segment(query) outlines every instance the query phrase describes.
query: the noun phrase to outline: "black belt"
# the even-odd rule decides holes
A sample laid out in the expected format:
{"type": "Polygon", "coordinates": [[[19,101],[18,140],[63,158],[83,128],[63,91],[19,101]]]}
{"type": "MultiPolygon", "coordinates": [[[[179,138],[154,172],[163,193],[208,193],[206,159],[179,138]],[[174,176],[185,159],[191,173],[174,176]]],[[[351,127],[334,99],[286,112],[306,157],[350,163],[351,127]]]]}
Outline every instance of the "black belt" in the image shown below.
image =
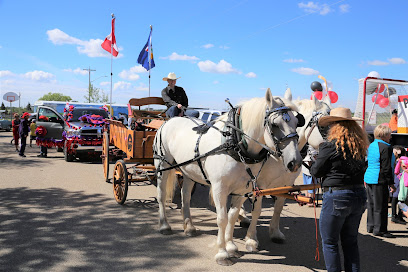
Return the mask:
{"type": "Polygon", "coordinates": [[[364,188],[364,185],[362,184],[357,184],[353,185],[346,185],[342,186],[328,187],[322,187],[322,191],[325,192],[329,191],[331,189],[332,191],[341,190],[350,190],[355,189],[364,188]]]}

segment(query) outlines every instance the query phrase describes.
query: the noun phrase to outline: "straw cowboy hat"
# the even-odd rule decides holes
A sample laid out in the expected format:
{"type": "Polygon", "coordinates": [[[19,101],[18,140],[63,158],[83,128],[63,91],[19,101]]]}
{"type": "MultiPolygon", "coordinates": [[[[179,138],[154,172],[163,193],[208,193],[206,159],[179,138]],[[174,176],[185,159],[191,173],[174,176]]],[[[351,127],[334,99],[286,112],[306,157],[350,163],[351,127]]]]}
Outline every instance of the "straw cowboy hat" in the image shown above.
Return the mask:
{"type": "Polygon", "coordinates": [[[321,126],[327,126],[334,122],[343,121],[363,121],[363,119],[359,118],[353,117],[349,108],[337,107],[339,108],[332,109],[329,116],[324,116],[319,119],[318,124],[321,126]]]}
{"type": "Polygon", "coordinates": [[[165,77],[164,76],[163,81],[167,81],[168,79],[172,80],[176,80],[179,78],[177,78],[175,73],[174,72],[170,72],[167,77],[165,77]]]}

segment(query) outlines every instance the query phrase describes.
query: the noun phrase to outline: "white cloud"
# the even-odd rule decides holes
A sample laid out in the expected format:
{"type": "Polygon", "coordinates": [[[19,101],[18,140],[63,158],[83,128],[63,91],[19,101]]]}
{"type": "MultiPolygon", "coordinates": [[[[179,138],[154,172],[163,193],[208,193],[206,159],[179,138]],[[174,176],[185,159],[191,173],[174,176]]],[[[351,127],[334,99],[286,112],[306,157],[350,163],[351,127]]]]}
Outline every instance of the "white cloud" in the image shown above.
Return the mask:
{"type": "Polygon", "coordinates": [[[207,49],[214,47],[214,45],[212,44],[204,44],[206,45],[202,45],[201,47],[207,49]]]}
{"type": "Polygon", "coordinates": [[[251,72],[248,73],[244,76],[248,78],[254,78],[258,76],[254,73],[252,72],[251,72]]]}
{"type": "Polygon", "coordinates": [[[326,15],[332,11],[329,5],[325,4],[320,4],[316,2],[315,2],[310,1],[306,3],[300,2],[302,3],[298,3],[298,7],[302,9],[306,12],[311,13],[318,13],[321,15],[326,15]]]}
{"type": "Polygon", "coordinates": [[[406,62],[404,59],[400,58],[391,58],[387,60],[392,64],[405,64],[406,62]]]}
{"type": "Polygon", "coordinates": [[[173,61],[177,60],[188,61],[196,61],[200,59],[195,56],[181,55],[180,55],[175,52],[173,52],[170,56],[164,57],[159,57],[162,59],[168,59],[173,61]]]}
{"type": "Polygon", "coordinates": [[[101,86],[105,86],[110,85],[110,82],[106,81],[103,81],[102,83],[101,81],[99,85],[101,86]]]}
{"type": "Polygon", "coordinates": [[[119,82],[114,83],[113,90],[127,90],[131,89],[132,86],[131,83],[123,81],[119,81],[119,82]]]}
{"type": "Polygon", "coordinates": [[[284,60],[283,61],[283,62],[292,63],[297,63],[306,62],[302,59],[286,59],[284,60]]]}
{"type": "Polygon", "coordinates": [[[199,69],[203,72],[215,73],[224,74],[235,73],[239,73],[241,72],[234,68],[233,69],[232,65],[224,60],[222,60],[217,64],[209,60],[205,60],[207,61],[200,61],[198,64],[199,69]]]}
{"type": "Polygon", "coordinates": [[[226,50],[230,48],[230,47],[223,45],[225,46],[219,46],[219,48],[226,50]]]}
{"type": "Polygon", "coordinates": [[[319,71],[313,69],[311,68],[301,67],[299,68],[295,68],[291,69],[291,71],[299,74],[306,75],[315,75],[319,74],[319,71]]]}
{"type": "Polygon", "coordinates": [[[343,13],[348,13],[350,9],[350,5],[346,4],[342,4],[344,5],[340,5],[339,8],[340,12],[343,13]]]}
{"type": "Polygon", "coordinates": [[[148,91],[148,87],[144,84],[142,83],[138,86],[133,86],[131,83],[123,81],[119,81],[119,82],[114,83],[113,90],[130,91],[148,91]]]}
{"type": "Polygon", "coordinates": [[[0,44],[0,49],[2,49],[2,46],[0,44]]]}
{"type": "Polygon", "coordinates": [[[24,76],[25,77],[32,80],[37,81],[50,81],[54,79],[56,77],[52,74],[47,72],[35,70],[35,71],[25,73],[24,76]]]}
{"type": "Polygon", "coordinates": [[[123,70],[123,71],[119,73],[119,77],[126,80],[138,80],[140,77],[139,73],[145,73],[147,72],[145,68],[143,66],[139,65],[132,67],[128,70],[123,70]]]}
{"type": "MultiPolygon", "coordinates": [[[[77,45],[77,51],[81,54],[85,54],[90,57],[110,57],[110,53],[101,48],[101,43],[104,41],[100,39],[91,39],[88,41],[84,41],[74,37],[70,36],[64,32],[58,29],[47,30],[48,39],[55,45],[72,44],[77,45]]],[[[118,57],[123,57],[123,54],[119,53],[118,57]]],[[[119,52],[124,49],[119,46],[119,52]]]]}
{"type": "Polygon", "coordinates": [[[77,68],[73,70],[74,69],[69,68],[67,69],[63,69],[64,72],[68,72],[76,74],[84,75],[88,75],[88,71],[84,70],[80,68],[77,68]]]}
{"type": "Polygon", "coordinates": [[[376,60],[372,61],[367,61],[368,66],[369,65],[378,66],[384,66],[389,65],[389,63],[384,61],[376,60]]]}
{"type": "Polygon", "coordinates": [[[1,70],[0,73],[0,77],[8,77],[15,76],[15,74],[8,70],[1,70]]]}
{"type": "Polygon", "coordinates": [[[6,80],[2,81],[3,86],[4,85],[8,85],[13,84],[17,81],[13,80],[6,80]]]}
{"type": "Polygon", "coordinates": [[[219,81],[215,80],[214,82],[213,80],[213,84],[219,84],[219,81]]]}

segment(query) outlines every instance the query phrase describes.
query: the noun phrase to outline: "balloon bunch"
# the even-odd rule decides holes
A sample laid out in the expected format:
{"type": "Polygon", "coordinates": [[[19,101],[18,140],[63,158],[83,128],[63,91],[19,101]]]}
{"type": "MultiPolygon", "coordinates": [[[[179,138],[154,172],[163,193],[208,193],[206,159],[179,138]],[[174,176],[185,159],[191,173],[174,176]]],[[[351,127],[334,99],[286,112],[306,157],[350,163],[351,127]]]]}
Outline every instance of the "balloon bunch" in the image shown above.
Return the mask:
{"type": "Polygon", "coordinates": [[[379,85],[375,90],[374,94],[372,98],[372,102],[377,104],[380,106],[378,107],[384,108],[388,106],[389,104],[389,102],[388,93],[384,93],[384,95],[380,94],[383,93],[386,88],[385,84],[379,84],[379,85]]]}
{"type": "MultiPolygon", "coordinates": [[[[314,95],[318,100],[321,100],[323,97],[323,88],[320,82],[316,81],[313,81],[315,82],[312,82],[311,86],[310,86],[313,92],[311,98],[312,100],[314,95]]],[[[330,87],[327,93],[327,96],[329,96],[329,98],[332,104],[336,103],[338,100],[338,96],[336,92],[330,90],[330,87]]]]}

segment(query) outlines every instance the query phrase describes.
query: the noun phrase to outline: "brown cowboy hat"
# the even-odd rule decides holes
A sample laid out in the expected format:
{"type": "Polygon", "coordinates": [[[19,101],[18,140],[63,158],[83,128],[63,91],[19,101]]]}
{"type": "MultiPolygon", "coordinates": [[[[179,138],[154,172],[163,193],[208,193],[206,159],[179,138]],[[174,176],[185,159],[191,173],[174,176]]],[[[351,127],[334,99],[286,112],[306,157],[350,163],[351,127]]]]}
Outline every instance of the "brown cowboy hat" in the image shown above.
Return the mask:
{"type": "Polygon", "coordinates": [[[329,116],[324,116],[319,119],[318,124],[321,126],[327,126],[334,122],[343,121],[363,121],[363,119],[359,118],[353,117],[349,108],[337,107],[339,108],[332,109],[329,116]]]}

